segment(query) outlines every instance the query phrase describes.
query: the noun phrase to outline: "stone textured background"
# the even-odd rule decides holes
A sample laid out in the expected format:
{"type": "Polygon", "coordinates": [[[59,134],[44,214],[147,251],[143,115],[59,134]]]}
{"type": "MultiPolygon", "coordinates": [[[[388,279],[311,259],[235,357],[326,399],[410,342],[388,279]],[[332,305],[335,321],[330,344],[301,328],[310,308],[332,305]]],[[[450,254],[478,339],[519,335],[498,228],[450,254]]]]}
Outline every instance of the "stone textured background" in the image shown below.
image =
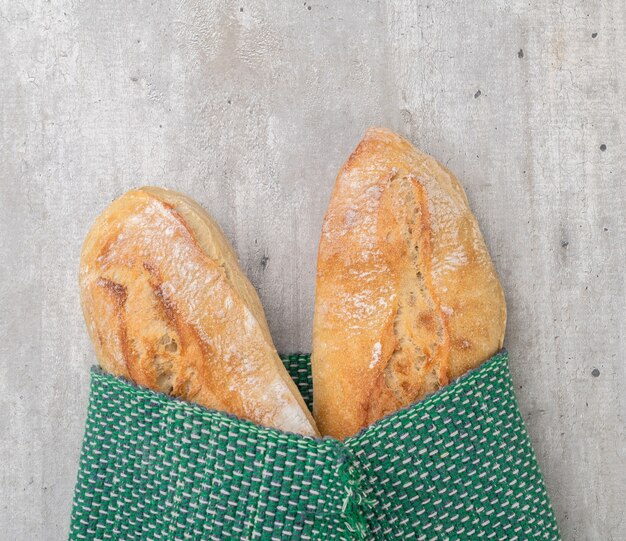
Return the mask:
{"type": "Polygon", "coordinates": [[[368,125],[392,127],[451,167],[465,185],[504,285],[509,305],[508,346],[519,401],[539,458],[565,540],[625,540],[626,456],[624,431],[626,206],[626,6],[623,0],[456,1],[320,2],[223,1],[55,1],[39,3],[0,1],[0,535],[2,539],[54,540],[66,537],[87,399],[89,367],[94,361],[78,303],[77,266],[81,242],[93,219],[110,201],[132,186],[151,183],[182,190],[197,198],[220,222],[263,300],[277,346],[284,352],[310,349],[316,249],[322,220],[336,173],[368,125]]]}

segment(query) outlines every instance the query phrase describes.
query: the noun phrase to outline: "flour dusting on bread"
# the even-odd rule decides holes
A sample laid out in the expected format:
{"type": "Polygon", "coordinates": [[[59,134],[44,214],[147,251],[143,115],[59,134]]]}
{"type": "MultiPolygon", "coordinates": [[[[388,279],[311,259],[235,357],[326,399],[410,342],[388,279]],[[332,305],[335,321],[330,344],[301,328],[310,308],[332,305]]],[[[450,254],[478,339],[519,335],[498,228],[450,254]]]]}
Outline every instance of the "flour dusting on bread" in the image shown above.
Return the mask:
{"type": "Polygon", "coordinates": [[[264,425],[308,435],[317,435],[315,424],[299,392],[275,351],[258,295],[241,270],[232,249],[215,223],[197,204],[182,195],[154,188],[130,191],[114,202],[98,219],[86,239],[81,256],[80,285],[84,313],[100,364],[106,370],[156,390],[241,416],[264,425]]]}
{"type": "Polygon", "coordinates": [[[313,345],[314,413],[323,434],[345,437],[387,414],[422,398],[489,357],[501,347],[506,315],[503,294],[476,221],[471,213],[463,190],[452,174],[432,158],[416,150],[409,142],[386,130],[370,130],[340,171],[325,218],[319,247],[313,345]]]}

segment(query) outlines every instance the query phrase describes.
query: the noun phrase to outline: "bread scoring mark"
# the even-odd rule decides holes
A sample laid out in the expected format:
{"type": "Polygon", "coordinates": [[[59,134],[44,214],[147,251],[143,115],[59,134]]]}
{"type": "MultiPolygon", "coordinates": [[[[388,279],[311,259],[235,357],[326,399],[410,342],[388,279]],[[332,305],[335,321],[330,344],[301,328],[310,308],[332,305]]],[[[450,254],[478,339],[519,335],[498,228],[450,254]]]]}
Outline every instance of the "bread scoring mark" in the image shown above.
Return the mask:
{"type": "Polygon", "coordinates": [[[174,394],[178,377],[174,364],[174,359],[184,353],[185,345],[179,327],[179,320],[175,306],[164,291],[162,278],[155,264],[150,261],[143,261],[142,266],[149,275],[148,282],[160,307],[166,323],[167,328],[172,328],[176,330],[176,335],[180,342],[180,348],[176,338],[172,338],[168,332],[162,336],[158,344],[150,346],[146,353],[146,357],[152,360],[152,364],[155,371],[157,385],[160,390],[168,394],[174,394]]]}
{"type": "Polygon", "coordinates": [[[434,353],[428,352],[425,370],[428,370],[430,363],[436,361],[439,370],[438,377],[440,386],[448,385],[449,379],[450,336],[448,319],[441,307],[441,303],[432,282],[432,262],[433,258],[432,243],[432,230],[430,222],[430,214],[428,204],[428,199],[425,188],[412,174],[410,178],[415,188],[420,211],[421,245],[418,251],[418,256],[421,266],[423,279],[434,305],[435,312],[441,323],[441,333],[440,342],[436,345],[434,353]]]}
{"type": "Polygon", "coordinates": [[[151,359],[156,377],[156,384],[161,391],[168,394],[175,394],[178,386],[179,375],[174,362],[176,358],[182,356],[186,350],[183,335],[180,331],[180,322],[176,307],[165,290],[162,277],[157,267],[152,261],[144,260],[142,266],[149,276],[148,282],[157,301],[168,329],[175,329],[176,333],[173,339],[169,332],[163,335],[156,346],[152,345],[146,352],[146,358],[151,359]]]}
{"type": "MultiPolygon", "coordinates": [[[[186,234],[194,245],[199,248],[200,248],[200,244],[195,233],[185,220],[178,210],[171,204],[161,199],[158,199],[159,203],[163,206],[166,211],[170,213],[177,223],[185,230],[186,234]]],[[[230,270],[223,260],[221,261],[217,259],[213,260],[201,249],[199,251],[199,253],[206,258],[215,263],[222,269],[226,277],[229,281],[232,279],[230,270]]],[[[171,225],[167,230],[172,230],[171,225]]],[[[168,234],[172,236],[173,232],[168,234]]]]}
{"type": "MultiPolygon", "coordinates": [[[[134,377],[132,366],[133,368],[132,358],[133,350],[129,342],[128,337],[125,314],[125,306],[128,296],[128,291],[125,285],[113,281],[105,277],[101,276],[95,281],[96,285],[104,290],[113,301],[114,312],[117,322],[117,335],[123,362],[130,376],[134,377]]],[[[102,338],[98,330],[98,336],[102,345],[102,338]]]]}
{"type": "MultiPolygon", "coordinates": [[[[381,381],[401,407],[420,399],[434,386],[443,386],[448,381],[449,333],[447,315],[440,302],[432,283],[432,250],[431,241],[432,231],[426,190],[414,175],[403,172],[393,177],[389,200],[403,240],[394,241],[395,246],[404,251],[403,257],[414,271],[404,267],[398,268],[398,298],[392,319],[395,346],[386,364],[381,381]],[[433,370],[436,374],[433,382],[433,370]]],[[[372,400],[371,422],[381,413],[376,411],[378,400],[372,400]]]]}
{"type": "Polygon", "coordinates": [[[178,316],[175,304],[173,302],[165,291],[164,282],[156,265],[149,261],[143,261],[142,266],[147,271],[150,276],[148,282],[161,306],[166,317],[167,322],[173,327],[178,328],[178,316]]]}
{"type": "Polygon", "coordinates": [[[150,275],[149,283],[159,303],[168,326],[175,329],[178,340],[175,348],[164,346],[161,358],[155,360],[161,362],[161,370],[168,369],[168,364],[163,362],[163,357],[169,357],[172,369],[174,365],[170,360],[179,356],[185,356],[188,362],[184,371],[178,371],[174,374],[169,394],[192,401],[197,394],[202,390],[199,382],[204,378],[196,377],[196,370],[210,362],[215,356],[215,352],[210,343],[210,338],[208,334],[197,327],[192,323],[186,321],[178,309],[168,289],[163,281],[157,268],[150,261],[144,261],[143,265],[150,275]],[[198,356],[194,355],[194,345],[199,349],[198,356]]]}

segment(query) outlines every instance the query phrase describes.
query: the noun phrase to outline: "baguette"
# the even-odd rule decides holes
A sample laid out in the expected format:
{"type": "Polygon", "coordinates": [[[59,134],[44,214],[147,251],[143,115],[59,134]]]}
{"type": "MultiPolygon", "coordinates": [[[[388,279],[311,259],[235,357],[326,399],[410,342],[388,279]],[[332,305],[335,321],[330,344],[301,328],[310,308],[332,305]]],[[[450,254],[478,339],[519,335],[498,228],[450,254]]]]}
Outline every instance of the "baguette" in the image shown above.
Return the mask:
{"type": "Polygon", "coordinates": [[[83,245],[80,264],[80,287],[82,308],[99,363],[105,371],[124,377],[151,389],[245,418],[262,425],[310,436],[317,435],[315,423],[294,383],[289,376],[274,347],[259,297],[239,266],[236,256],[219,227],[197,203],[182,194],[152,187],[145,187],[127,193],[112,203],[95,222],[83,245]]]}
{"type": "Polygon", "coordinates": [[[313,413],[322,434],[344,438],[390,413],[418,401],[489,358],[501,348],[506,324],[506,308],[504,295],[476,220],[469,208],[465,193],[453,174],[431,157],[415,149],[408,141],[385,129],[370,129],[339,173],[324,221],[318,253],[312,360],[314,391],[313,413]]]}

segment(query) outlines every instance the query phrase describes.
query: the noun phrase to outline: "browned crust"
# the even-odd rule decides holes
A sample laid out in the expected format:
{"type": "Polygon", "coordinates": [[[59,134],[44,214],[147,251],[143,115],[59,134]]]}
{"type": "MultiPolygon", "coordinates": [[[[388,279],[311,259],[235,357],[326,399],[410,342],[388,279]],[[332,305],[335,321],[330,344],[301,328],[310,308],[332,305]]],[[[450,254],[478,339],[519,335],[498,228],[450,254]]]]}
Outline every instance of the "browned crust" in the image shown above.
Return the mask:
{"type": "Polygon", "coordinates": [[[463,189],[451,173],[432,158],[418,151],[406,140],[386,130],[370,129],[339,172],[324,221],[319,249],[313,345],[314,413],[322,434],[343,438],[387,414],[424,397],[488,358],[501,347],[506,319],[504,296],[476,221],[469,208],[463,189]]]}
{"type": "Polygon", "coordinates": [[[274,348],[258,296],[239,267],[232,249],[217,226],[195,202],[177,193],[155,188],[131,190],[113,203],[96,221],[85,241],[81,255],[80,283],[83,311],[99,362],[105,370],[128,378],[142,385],[249,419],[260,424],[307,435],[317,435],[315,424],[295,385],[287,373],[274,348]]]}

